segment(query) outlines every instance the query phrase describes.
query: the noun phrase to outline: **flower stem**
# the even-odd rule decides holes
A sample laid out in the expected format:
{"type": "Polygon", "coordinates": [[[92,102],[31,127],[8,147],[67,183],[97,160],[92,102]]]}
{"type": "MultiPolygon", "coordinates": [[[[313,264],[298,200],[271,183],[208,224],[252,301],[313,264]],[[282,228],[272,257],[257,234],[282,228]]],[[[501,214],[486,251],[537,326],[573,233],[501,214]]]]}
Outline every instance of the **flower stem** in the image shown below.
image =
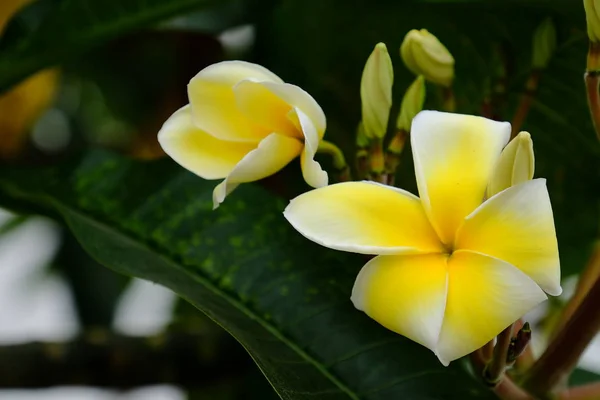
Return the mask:
{"type": "Polygon", "coordinates": [[[568,389],[560,393],[558,400],[595,400],[600,399],[600,382],[595,382],[593,383],[568,389]]]}
{"type": "Polygon", "coordinates": [[[594,283],[600,276],[600,239],[594,243],[592,253],[585,268],[580,275],[574,294],[564,309],[553,333],[552,338],[558,333],[570,319],[577,308],[588,293],[594,283]]]}
{"type": "Polygon", "coordinates": [[[518,134],[528,114],[538,87],[541,74],[541,69],[534,69],[528,78],[525,86],[525,90],[521,97],[520,101],[511,124],[512,125],[511,138],[512,139],[518,134]]]}
{"type": "Polygon", "coordinates": [[[532,394],[543,396],[555,390],[557,386],[563,383],[576,365],[578,360],[590,342],[595,336],[600,328],[600,314],[597,309],[600,302],[600,279],[597,278],[588,292],[574,311],[567,324],[563,325],[540,358],[534,364],[524,379],[523,384],[532,394]]]}
{"type": "Polygon", "coordinates": [[[491,384],[497,384],[503,378],[507,363],[507,355],[511,342],[513,325],[511,325],[502,331],[498,337],[496,345],[494,348],[492,360],[487,364],[483,372],[486,381],[491,384]]]}
{"type": "Polygon", "coordinates": [[[452,87],[444,87],[442,93],[443,101],[443,105],[442,109],[447,112],[454,112],[456,108],[456,101],[454,93],[452,87]]]}
{"type": "MultiPolygon", "coordinates": [[[[514,382],[509,376],[503,375],[497,383],[493,385],[492,389],[501,400],[534,400],[534,398],[518,386],[514,382]]],[[[476,373],[483,376],[486,366],[486,362],[482,355],[483,351],[478,351],[471,353],[470,358],[471,363],[476,373]]]]}
{"type": "Polygon", "coordinates": [[[333,165],[336,170],[338,170],[338,177],[341,182],[347,181],[351,181],[351,176],[350,169],[346,162],[343,152],[334,144],[328,141],[322,140],[319,146],[317,151],[323,153],[329,154],[333,159],[333,165]]]}
{"type": "Polygon", "coordinates": [[[385,170],[385,161],[383,149],[383,145],[382,140],[378,138],[372,139],[370,148],[369,152],[369,156],[370,178],[374,181],[382,183],[387,183],[386,175],[384,174],[385,170]]]}
{"type": "Polygon", "coordinates": [[[401,157],[406,141],[408,137],[408,132],[402,129],[396,131],[388,146],[387,151],[385,155],[385,171],[388,176],[388,184],[392,185],[394,184],[395,176],[396,172],[401,161],[401,157]]]}

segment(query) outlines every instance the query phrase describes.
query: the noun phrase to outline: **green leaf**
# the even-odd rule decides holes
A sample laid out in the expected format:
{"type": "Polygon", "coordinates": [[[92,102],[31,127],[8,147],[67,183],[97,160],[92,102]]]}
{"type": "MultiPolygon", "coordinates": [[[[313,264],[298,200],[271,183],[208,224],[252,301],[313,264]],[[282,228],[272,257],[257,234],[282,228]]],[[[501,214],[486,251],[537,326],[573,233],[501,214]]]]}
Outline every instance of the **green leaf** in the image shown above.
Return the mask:
{"type": "MultiPolygon", "coordinates": [[[[45,1],[50,4],[50,9],[44,13],[42,20],[29,34],[19,36],[7,44],[3,43],[3,50],[0,54],[0,92],[4,91],[28,76],[44,68],[62,63],[95,46],[120,35],[147,27],[175,16],[197,10],[204,10],[213,14],[224,10],[231,14],[232,10],[240,5],[240,1],[196,0],[58,0],[53,2],[45,1]]],[[[193,25],[197,28],[210,22],[209,29],[216,29],[215,24],[209,19],[199,17],[193,25]]],[[[227,23],[239,22],[239,18],[235,18],[227,23]]],[[[37,11],[31,8],[25,11],[37,11]]]]}
{"type": "Polygon", "coordinates": [[[454,362],[450,368],[444,368],[430,351],[383,328],[353,308],[349,299],[354,277],[367,259],[363,256],[332,251],[312,244],[291,228],[281,214],[285,201],[273,197],[262,189],[248,184],[237,189],[218,210],[212,211],[211,193],[215,183],[203,181],[170,162],[139,163],[102,152],[95,152],[59,168],[27,171],[10,168],[0,170],[0,202],[26,204],[61,216],[87,251],[101,263],[119,272],[154,281],[169,287],[192,303],[229,332],[246,348],[283,399],[352,399],[387,400],[392,398],[445,399],[488,398],[489,392],[469,376],[463,362],[454,362]]]}

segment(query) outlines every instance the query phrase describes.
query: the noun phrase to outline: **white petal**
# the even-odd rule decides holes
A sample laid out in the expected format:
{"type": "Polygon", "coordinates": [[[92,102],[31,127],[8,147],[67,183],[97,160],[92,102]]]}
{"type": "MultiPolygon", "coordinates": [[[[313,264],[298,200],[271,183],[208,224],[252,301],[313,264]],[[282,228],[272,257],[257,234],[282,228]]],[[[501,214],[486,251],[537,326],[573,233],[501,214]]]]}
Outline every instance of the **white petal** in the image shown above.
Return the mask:
{"type": "Polygon", "coordinates": [[[237,107],[233,87],[242,80],[264,81],[282,83],[281,79],[262,66],[241,61],[225,61],[210,66],[204,69],[192,78],[188,86],[188,93],[195,125],[199,128],[214,136],[224,140],[258,142],[272,132],[260,126],[248,119],[237,107]]]}
{"type": "Polygon", "coordinates": [[[476,350],[491,340],[507,327],[546,299],[544,292],[528,276],[512,265],[501,260],[467,251],[462,250],[454,252],[448,261],[448,294],[444,320],[436,351],[439,359],[445,365],[476,350]]]}
{"type": "Polygon", "coordinates": [[[455,233],[465,217],[482,203],[485,193],[487,184],[493,168],[510,136],[510,124],[472,116],[430,111],[423,111],[413,119],[411,131],[411,141],[419,194],[432,223],[444,243],[449,245],[453,243],[455,233]]]}
{"type": "Polygon", "coordinates": [[[236,166],[225,180],[214,189],[213,196],[214,209],[216,208],[235,187],[241,183],[256,181],[272,175],[280,170],[299,154],[302,149],[302,144],[296,139],[277,134],[271,134],[261,141],[256,149],[248,153],[236,166]]]}
{"type": "Polygon", "coordinates": [[[443,321],[447,289],[447,255],[437,254],[421,255],[379,256],[368,262],[359,273],[352,292],[352,300],[356,308],[363,311],[386,328],[405,336],[435,351],[443,321]]]}
{"type": "Polygon", "coordinates": [[[559,295],[562,291],[560,284],[560,262],[551,204],[544,179],[534,179],[509,188],[490,198],[470,215],[466,219],[458,233],[455,248],[471,250],[504,260],[519,268],[551,295],[559,295]]]}
{"type": "Polygon", "coordinates": [[[304,180],[311,186],[316,188],[328,185],[328,175],[322,168],[318,162],[314,160],[316,154],[319,146],[320,138],[315,126],[308,116],[302,112],[299,108],[295,108],[290,116],[290,119],[297,120],[304,137],[304,148],[301,157],[301,164],[304,180]]]}
{"type": "Polygon", "coordinates": [[[219,140],[194,126],[188,104],[174,113],[164,124],[158,134],[158,140],[163,150],[180,165],[204,179],[220,179],[226,177],[243,157],[257,146],[253,143],[231,142],[219,140]]]}
{"type": "Polygon", "coordinates": [[[351,252],[367,254],[410,254],[443,252],[444,248],[427,219],[419,199],[404,191],[387,186],[361,182],[347,182],[328,186],[305,193],[292,200],[284,212],[285,216],[295,229],[309,239],[326,247],[351,252]]]}

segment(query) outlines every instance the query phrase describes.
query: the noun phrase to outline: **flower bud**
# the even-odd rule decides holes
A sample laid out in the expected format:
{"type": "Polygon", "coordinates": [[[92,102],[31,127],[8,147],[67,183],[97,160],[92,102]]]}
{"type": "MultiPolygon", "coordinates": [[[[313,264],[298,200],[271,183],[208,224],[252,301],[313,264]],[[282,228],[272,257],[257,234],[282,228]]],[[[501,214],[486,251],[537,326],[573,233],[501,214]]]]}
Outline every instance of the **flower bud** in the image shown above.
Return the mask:
{"type": "Polygon", "coordinates": [[[555,50],[557,42],[557,36],[555,26],[551,19],[547,18],[540,24],[534,33],[533,40],[533,49],[532,64],[534,68],[541,69],[546,68],[555,50]]]}
{"type": "Polygon", "coordinates": [[[528,132],[520,132],[503,150],[488,185],[487,192],[488,198],[510,187],[532,179],[534,174],[534,164],[535,164],[532,140],[528,132]]]}
{"type": "Polygon", "coordinates": [[[414,29],[407,33],[401,46],[400,50],[401,56],[407,68],[417,75],[422,75],[428,80],[434,83],[447,87],[451,86],[454,76],[454,68],[455,60],[446,47],[432,34],[425,29],[418,30],[414,29]]]}
{"type": "Polygon", "coordinates": [[[600,0],[584,0],[584,7],[586,15],[588,36],[591,42],[600,42],[600,0]]]}
{"type": "Polygon", "coordinates": [[[413,118],[422,110],[426,94],[425,82],[424,77],[420,74],[408,88],[402,100],[400,112],[396,124],[397,129],[402,131],[409,132],[412,121],[413,118]]]}
{"type": "Polygon", "coordinates": [[[393,69],[390,56],[384,43],[378,43],[369,57],[367,61],[362,75],[360,92],[362,104],[362,120],[365,136],[368,138],[383,138],[386,132],[389,118],[389,114],[392,102],[393,69]]]}

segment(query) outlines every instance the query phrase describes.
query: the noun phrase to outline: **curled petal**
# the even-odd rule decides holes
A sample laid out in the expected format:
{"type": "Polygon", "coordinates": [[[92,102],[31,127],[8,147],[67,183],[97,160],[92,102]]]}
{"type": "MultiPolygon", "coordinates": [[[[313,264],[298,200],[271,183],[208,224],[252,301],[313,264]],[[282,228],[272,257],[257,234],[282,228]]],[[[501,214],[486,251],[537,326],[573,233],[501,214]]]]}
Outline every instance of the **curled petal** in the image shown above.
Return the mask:
{"type": "Polygon", "coordinates": [[[263,67],[258,65],[241,61],[226,61],[209,66],[198,73],[190,82],[188,86],[188,94],[195,126],[222,140],[258,142],[267,136],[271,131],[251,121],[238,109],[233,88],[238,83],[243,80],[252,80],[260,82],[264,81],[282,83],[281,79],[263,67]]]}
{"type": "Polygon", "coordinates": [[[244,157],[248,153],[255,149],[256,145],[252,143],[222,141],[212,136],[194,126],[188,104],[174,113],[164,124],[158,134],[158,140],[163,150],[180,165],[204,179],[220,179],[226,177],[244,157]]]}
{"type": "Polygon", "coordinates": [[[284,212],[285,216],[295,229],[309,239],[326,247],[346,251],[365,254],[409,254],[443,252],[443,247],[427,219],[419,199],[405,191],[382,185],[377,185],[365,182],[348,182],[328,186],[305,193],[292,200],[284,212]]]}
{"type": "Polygon", "coordinates": [[[437,254],[420,255],[378,256],[367,263],[360,272],[353,287],[351,300],[357,309],[361,310],[385,327],[435,351],[443,321],[447,289],[447,255],[437,254]]]}
{"type": "Polygon", "coordinates": [[[546,299],[544,292],[528,276],[512,265],[498,259],[463,250],[454,252],[448,261],[448,294],[444,319],[436,351],[441,362],[446,365],[450,362],[472,352],[491,340],[512,323],[546,299]]]}
{"type": "Polygon", "coordinates": [[[310,186],[317,188],[328,185],[328,175],[314,158],[317,152],[320,142],[319,134],[311,119],[299,109],[295,108],[287,116],[296,123],[300,131],[304,137],[304,148],[301,157],[301,166],[304,179],[310,186]]]}
{"type": "Polygon", "coordinates": [[[288,114],[291,110],[291,106],[271,91],[264,83],[245,80],[234,86],[234,91],[238,109],[250,120],[271,132],[301,139],[303,139],[301,132],[297,129],[292,121],[288,118],[288,114]]]}
{"type": "Polygon", "coordinates": [[[277,134],[271,134],[259,143],[257,148],[245,155],[242,160],[238,163],[225,180],[216,187],[213,192],[213,201],[215,209],[235,187],[241,183],[256,181],[272,175],[284,167],[299,154],[302,148],[302,144],[296,139],[277,134]]]}
{"type": "Polygon", "coordinates": [[[449,245],[453,243],[456,230],[462,222],[483,200],[490,175],[510,135],[510,124],[494,121],[479,117],[431,111],[423,111],[414,118],[411,130],[411,141],[417,181],[420,196],[430,220],[443,242],[449,245]]]}
{"type": "Polygon", "coordinates": [[[466,219],[457,236],[455,248],[471,250],[501,259],[514,265],[530,277],[548,293],[552,295],[559,295],[562,290],[560,284],[560,263],[552,210],[545,179],[535,179],[509,188],[489,199],[470,215],[466,219]]]}
{"type": "Polygon", "coordinates": [[[319,139],[322,139],[326,128],[326,118],[322,109],[313,97],[308,93],[299,87],[291,84],[286,83],[280,84],[272,82],[263,82],[262,85],[270,90],[275,95],[291,106],[292,108],[299,109],[313,124],[318,133],[319,139]]]}

